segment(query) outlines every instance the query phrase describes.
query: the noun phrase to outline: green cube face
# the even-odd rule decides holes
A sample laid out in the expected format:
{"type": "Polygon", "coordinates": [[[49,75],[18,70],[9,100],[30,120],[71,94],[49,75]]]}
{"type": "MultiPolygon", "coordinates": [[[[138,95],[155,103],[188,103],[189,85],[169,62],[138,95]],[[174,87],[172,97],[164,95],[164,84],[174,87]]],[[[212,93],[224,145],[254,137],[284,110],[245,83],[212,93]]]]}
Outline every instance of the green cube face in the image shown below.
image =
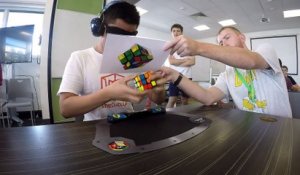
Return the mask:
{"type": "Polygon", "coordinates": [[[141,54],[140,50],[138,50],[133,53],[136,57],[137,56],[141,55],[141,54]]]}
{"type": "Polygon", "coordinates": [[[129,50],[125,52],[125,56],[128,57],[132,57],[133,55],[131,51],[129,50]]]}

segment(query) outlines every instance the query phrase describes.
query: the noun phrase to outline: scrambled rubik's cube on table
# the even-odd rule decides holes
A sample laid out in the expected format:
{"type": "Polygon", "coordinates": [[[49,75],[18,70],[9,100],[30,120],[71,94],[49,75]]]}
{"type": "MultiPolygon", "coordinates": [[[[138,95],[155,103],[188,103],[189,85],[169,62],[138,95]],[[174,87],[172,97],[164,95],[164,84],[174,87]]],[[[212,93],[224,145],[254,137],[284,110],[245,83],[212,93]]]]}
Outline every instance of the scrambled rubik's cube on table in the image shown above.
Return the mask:
{"type": "Polygon", "coordinates": [[[152,80],[150,80],[151,74],[150,72],[144,72],[146,73],[142,74],[139,75],[134,78],[135,86],[140,92],[143,92],[145,90],[154,88],[157,84],[156,85],[156,81],[152,80]]]}
{"type": "Polygon", "coordinates": [[[124,70],[131,69],[143,66],[145,64],[153,60],[153,57],[151,53],[146,49],[140,45],[138,44],[134,44],[130,49],[123,53],[118,56],[119,61],[120,61],[123,66],[124,70]]]}

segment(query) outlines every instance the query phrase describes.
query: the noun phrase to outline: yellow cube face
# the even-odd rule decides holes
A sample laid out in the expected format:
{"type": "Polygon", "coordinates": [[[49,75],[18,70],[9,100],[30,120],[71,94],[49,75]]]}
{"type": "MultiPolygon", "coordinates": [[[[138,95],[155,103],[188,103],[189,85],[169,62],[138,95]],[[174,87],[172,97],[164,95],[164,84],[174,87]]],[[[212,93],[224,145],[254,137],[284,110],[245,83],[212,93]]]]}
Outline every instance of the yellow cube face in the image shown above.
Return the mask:
{"type": "Polygon", "coordinates": [[[155,81],[151,81],[151,85],[154,86],[156,86],[157,85],[155,81]]]}
{"type": "Polygon", "coordinates": [[[125,58],[125,55],[124,54],[120,54],[118,57],[119,60],[121,60],[125,58]]]}
{"type": "Polygon", "coordinates": [[[131,50],[134,52],[138,50],[139,49],[137,45],[133,45],[135,46],[132,46],[131,50]]]}

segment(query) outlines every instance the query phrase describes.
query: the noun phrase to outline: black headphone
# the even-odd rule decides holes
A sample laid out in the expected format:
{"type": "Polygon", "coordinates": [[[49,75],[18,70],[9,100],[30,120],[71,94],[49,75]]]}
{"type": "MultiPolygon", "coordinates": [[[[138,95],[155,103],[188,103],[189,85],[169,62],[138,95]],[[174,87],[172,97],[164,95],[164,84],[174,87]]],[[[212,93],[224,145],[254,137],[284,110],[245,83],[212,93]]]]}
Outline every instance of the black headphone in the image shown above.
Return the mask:
{"type": "Polygon", "coordinates": [[[108,9],[116,4],[123,3],[125,3],[125,1],[121,0],[114,0],[108,3],[108,4],[104,6],[100,13],[100,17],[93,18],[90,23],[91,30],[93,35],[97,37],[102,36],[104,34],[105,30],[105,26],[106,24],[104,22],[104,14],[108,9]]]}

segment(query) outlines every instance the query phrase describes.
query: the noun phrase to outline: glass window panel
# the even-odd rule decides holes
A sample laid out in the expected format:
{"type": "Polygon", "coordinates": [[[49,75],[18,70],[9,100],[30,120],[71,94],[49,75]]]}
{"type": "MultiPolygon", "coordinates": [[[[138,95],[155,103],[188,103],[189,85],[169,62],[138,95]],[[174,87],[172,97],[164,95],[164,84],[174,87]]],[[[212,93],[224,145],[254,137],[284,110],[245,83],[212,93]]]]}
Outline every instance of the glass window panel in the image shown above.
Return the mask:
{"type": "Polygon", "coordinates": [[[4,12],[2,11],[0,11],[0,27],[4,27],[3,24],[3,20],[4,12]]]}
{"type": "Polygon", "coordinates": [[[42,33],[43,18],[44,14],[42,13],[38,13],[20,12],[9,12],[7,24],[7,27],[17,26],[26,25],[35,25],[34,29],[33,40],[33,45],[32,52],[33,56],[40,55],[40,42],[41,38],[40,37],[42,33]]]}

